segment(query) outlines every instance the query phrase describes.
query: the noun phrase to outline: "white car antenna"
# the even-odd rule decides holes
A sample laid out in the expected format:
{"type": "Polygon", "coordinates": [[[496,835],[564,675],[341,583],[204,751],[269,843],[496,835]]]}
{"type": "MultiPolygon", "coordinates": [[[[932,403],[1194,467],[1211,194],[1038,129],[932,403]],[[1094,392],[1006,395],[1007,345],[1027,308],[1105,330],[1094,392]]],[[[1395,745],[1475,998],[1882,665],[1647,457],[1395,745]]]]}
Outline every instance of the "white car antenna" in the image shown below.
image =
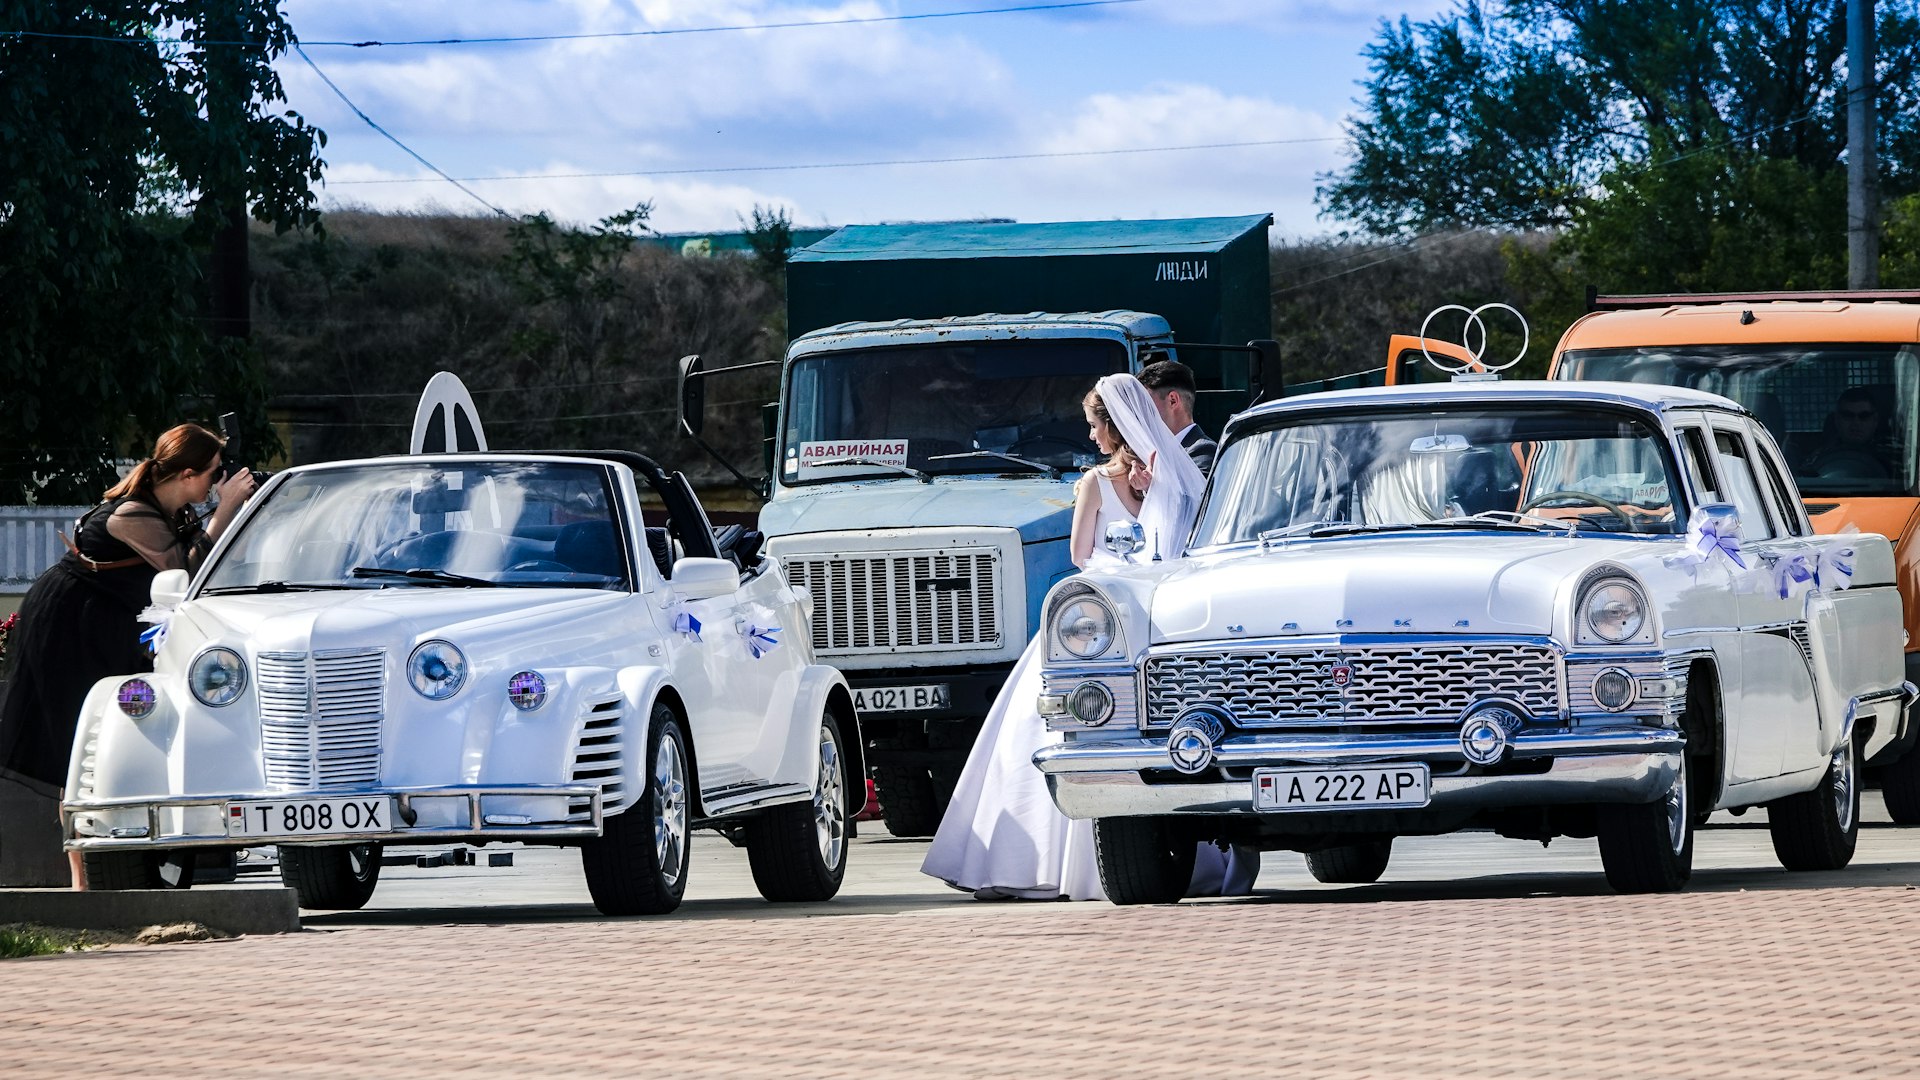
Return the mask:
{"type": "Polygon", "coordinates": [[[410,439],[409,454],[485,451],[489,448],[477,410],[467,389],[457,376],[442,370],[431,378],[424,389],[417,407],[410,439]]]}

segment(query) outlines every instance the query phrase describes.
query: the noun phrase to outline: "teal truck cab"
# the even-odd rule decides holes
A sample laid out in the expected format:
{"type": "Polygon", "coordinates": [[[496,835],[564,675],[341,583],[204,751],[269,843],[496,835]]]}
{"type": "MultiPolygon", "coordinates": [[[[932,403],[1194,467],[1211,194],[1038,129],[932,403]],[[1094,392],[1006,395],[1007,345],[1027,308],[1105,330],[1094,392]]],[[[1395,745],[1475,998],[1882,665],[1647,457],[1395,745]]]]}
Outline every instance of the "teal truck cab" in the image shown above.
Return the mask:
{"type": "MultiPolygon", "coordinates": [[[[1052,585],[1075,571],[1067,549],[1075,480],[1096,459],[1081,402],[1098,377],[1174,358],[1196,369],[1202,427],[1216,434],[1225,417],[1258,397],[1261,375],[1278,376],[1270,335],[1267,216],[1162,221],[849,227],[794,255],[788,270],[790,346],[785,357],[759,528],[793,584],[811,594],[813,652],[845,673],[854,691],[884,818],[895,836],[931,835],[983,717],[1037,625],[1041,600],[1052,585]]],[[[697,439],[702,380],[730,369],[707,370],[692,356],[683,363],[682,420],[697,439]]]]}

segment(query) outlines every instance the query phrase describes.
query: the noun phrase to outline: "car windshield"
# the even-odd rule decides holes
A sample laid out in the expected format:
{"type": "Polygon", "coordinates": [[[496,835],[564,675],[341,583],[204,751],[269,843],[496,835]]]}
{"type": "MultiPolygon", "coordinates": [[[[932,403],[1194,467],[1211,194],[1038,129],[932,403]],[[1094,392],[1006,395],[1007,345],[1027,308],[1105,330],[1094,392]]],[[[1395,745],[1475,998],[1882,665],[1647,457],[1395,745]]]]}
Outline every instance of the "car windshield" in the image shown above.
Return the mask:
{"type": "Polygon", "coordinates": [[[606,466],[552,462],[423,460],[382,462],[290,474],[266,493],[210,573],[202,592],[274,591],[292,588],[432,586],[529,586],[626,589],[630,579],[606,466]]]}
{"type": "Polygon", "coordinates": [[[926,473],[1037,471],[998,455],[1010,455],[1058,468],[1092,465],[1097,455],[1082,410],[1083,398],[1100,376],[1126,370],[1125,347],[1111,340],[1035,339],[861,349],[804,356],[793,363],[789,383],[781,472],[782,483],[798,484],[901,475],[908,469],[926,473]]]}
{"type": "Polygon", "coordinates": [[[1222,451],[1196,528],[1195,547],[1247,542],[1278,535],[1399,528],[1522,528],[1667,534],[1683,531],[1666,443],[1652,423],[1622,412],[1534,406],[1461,406],[1442,409],[1370,411],[1339,416],[1285,417],[1280,424],[1233,438],[1222,451]]]}
{"type": "Polygon", "coordinates": [[[1920,346],[1770,344],[1731,346],[1672,346],[1568,351],[1559,370],[1566,378],[1629,381],[1691,387],[1720,394],[1743,404],[1773,434],[1803,494],[1823,497],[1919,494],[1920,424],[1920,346]]]}

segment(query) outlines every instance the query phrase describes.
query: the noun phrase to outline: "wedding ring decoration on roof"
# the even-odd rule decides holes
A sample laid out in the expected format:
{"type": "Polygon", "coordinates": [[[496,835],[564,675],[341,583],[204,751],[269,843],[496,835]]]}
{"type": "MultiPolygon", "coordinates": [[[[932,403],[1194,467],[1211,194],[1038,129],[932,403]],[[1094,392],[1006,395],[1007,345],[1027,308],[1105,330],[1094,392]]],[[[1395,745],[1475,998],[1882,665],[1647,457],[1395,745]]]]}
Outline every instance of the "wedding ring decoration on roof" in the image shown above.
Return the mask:
{"type": "Polygon", "coordinates": [[[1505,303],[1490,302],[1471,309],[1459,304],[1447,304],[1433,309],[1422,322],[1419,335],[1423,355],[1435,370],[1450,374],[1457,380],[1480,378],[1497,378],[1498,374],[1511,368],[1523,358],[1530,344],[1530,328],[1524,316],[1515,308],[1505,303]],[[1458,311],[1465,314],[1460,343],[1472,359],[1456,364],[1444,363],[1427,349],[1428,330],[1435,317],[1446,311],[1458,311]],[[1518,351],[1504,363],[1496,364],[1484,360],[1489,341],[1488,331],[1481,315],[1495,309],[1507,311],[1516,319],[1522,332],[1522,343],[1518,351]]]}
{"type": "Polygon", "coordinates": [[[477,410],[470,393],[459,378],[450,372],[442,371],[431,377],[418,403],[410,440],[409,454],[447,453],[488,450],[488,444],[477,410]]]}

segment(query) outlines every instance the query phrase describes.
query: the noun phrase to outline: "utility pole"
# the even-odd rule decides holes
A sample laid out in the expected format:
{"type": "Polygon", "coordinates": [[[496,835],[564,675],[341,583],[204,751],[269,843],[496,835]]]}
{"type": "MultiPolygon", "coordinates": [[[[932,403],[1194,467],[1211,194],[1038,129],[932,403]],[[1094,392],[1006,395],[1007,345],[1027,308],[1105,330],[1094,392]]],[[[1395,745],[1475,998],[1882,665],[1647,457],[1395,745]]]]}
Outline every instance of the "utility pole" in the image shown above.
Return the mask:
{"type": "Polygon", "coordinates": [[[1848,72],[1847,89],[1848,217],[1848,277],[1850,290],[1866,290],[1878,288],[1878,238],[1879,216],[1877,184],[1875,90],[1875,21],[1873,0],[1846,0],[1848,72]]]}

